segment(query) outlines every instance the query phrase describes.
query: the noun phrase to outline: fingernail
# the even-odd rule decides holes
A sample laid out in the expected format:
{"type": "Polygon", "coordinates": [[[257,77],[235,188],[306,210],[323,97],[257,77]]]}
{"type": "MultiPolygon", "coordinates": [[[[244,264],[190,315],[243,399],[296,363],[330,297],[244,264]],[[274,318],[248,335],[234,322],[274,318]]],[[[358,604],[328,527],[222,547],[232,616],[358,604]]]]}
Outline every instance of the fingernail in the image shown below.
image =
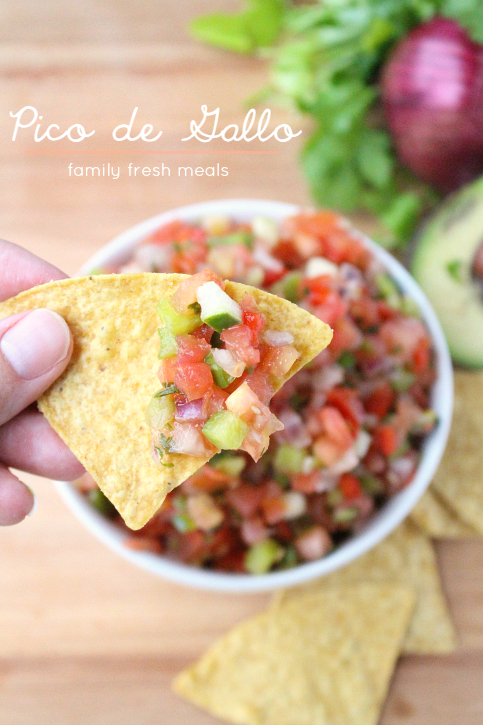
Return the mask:
{"type": "Polygon", "coordinates": [[[19,377],[26,380],[31,380],[39,377],[65,358],[69,349],[70,341],[69,329],[65,321],[55,312],[45,309],[31,311],[4,334],[0,342],[0,348],[5,358],[19,377]]]}
{"type": "Polygon", "coordinates": [[[28,513],[27,516],[32,516],[35,512],[37,508],[38,502],[37,496],[36,495],[32,489],[28,486],[27,486],[33,497],[33,504],[31,509],[28,513]]]}

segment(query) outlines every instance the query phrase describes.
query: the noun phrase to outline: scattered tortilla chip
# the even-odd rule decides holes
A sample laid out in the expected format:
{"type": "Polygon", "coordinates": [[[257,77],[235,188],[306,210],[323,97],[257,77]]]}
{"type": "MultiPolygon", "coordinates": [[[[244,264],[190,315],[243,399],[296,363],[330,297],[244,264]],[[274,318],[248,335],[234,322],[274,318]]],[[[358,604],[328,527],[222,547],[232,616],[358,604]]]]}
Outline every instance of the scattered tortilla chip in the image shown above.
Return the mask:
{"type": "Polygon", "coordinates": [[[379,584],[361,584],[347,588],[305,593],[242,623],[211,647],[199,661],[176,677],[174,688],[177,693],[217,716],[238,725],[376,725],[383,704],[414,602],[414,594],[402,585],[379,584]]]}
{"type": "Polygon", "coordinates": [[[274,597],[273,606],[299,597],[305,592],[324,591],[330,588],[342,587],[361,582],[375,582],[400,583],[412,589],[416,595],[416,602],[413,615],[403,645],[403,652],[408,653],[448,653],[455,649],[455,633],[443,594],[434,551],[430,541],[411,522],[406,522],[380,544],[351,564],[307,585],[277,593],[274,597]]]}
{"type": "MultiPolygon", "coordinates": [[[[160,388],[157,376],[159,339],[156,329],[161,325],[155,307],[162,297],[171,296],[185,275],[169,274],[121,274],[95,276],[57,281],[26,291],[0,305],[0,319],[23,310],[44,307],[56,311],[68,322],[74,337],[74,352],[67,370],[39,400],[39,407],[53,427],[86,468],[132,529],[140,529],[158,509],[169,491],[191,475],[209,459],[176,454],[166,455],[166,462],[175,464],[173,468],[159,468],[152,459],[150,431],[145,420],[145,410],[152,396],[160,388]]],[[[328,326],[299,307],[268,293],[240,284],[228,282],[226,291],[239,302],[247,292],[252,294],[267,320],[267,328],[290,331],[294,337],[294,344],[301,354],[290,373],[280,380],[280,385],[328,345],[332,333],[328,326]]]]}
{"type": "Polygon", "coordinates": [[[442,499],[455,511],[462,521],[475,529],[479,534],[483,536],[483,373],[477,372],[460,371],[455,373],[455,399],[453,421],[446,450],[433,482],[434,488],[442,499]]]}
{"type": "Polygon", "coordinates": [[[477,537],[478,535],[476,531],[462,521],[458,516],[438,495],[436,491],[431,488],[429,488],[412,511],[409,518],[423,531],[429,536],[433,538],[460,539],[477,537]]]}

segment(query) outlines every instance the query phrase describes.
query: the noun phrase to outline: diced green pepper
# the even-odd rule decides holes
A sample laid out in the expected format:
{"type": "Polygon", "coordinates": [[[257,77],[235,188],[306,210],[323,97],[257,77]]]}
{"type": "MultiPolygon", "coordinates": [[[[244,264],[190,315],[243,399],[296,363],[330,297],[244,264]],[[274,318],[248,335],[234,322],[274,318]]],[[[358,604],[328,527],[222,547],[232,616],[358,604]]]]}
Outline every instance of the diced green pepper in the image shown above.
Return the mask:
{"type": "Polygon", "coordinates": [[[382,273],[380,274],[376,274],[374,280],[380,296],[392,307],[396,309],[401,309],[402,299],[399,289],[396,284],[389,275],[382,273]]]}
{"type": "Polygon", "coordinates": [[[208,237],[207,240],[208,247],[243,245],[251,249],[253,245],[253,234],[249,231],[238,231],[230,234],[208,237]]]}
{"type": "Polygon", "coordinates": [[[160,337],[160,346],[158,356],[159,359],[163,359],[176,356],[178,351],[178,348],[175,337],[171,331],[166,327],[162,328],[158,328],[158,332],[160,337]]]}
{"type": "Polygon", "coordinates": [[[174,418],[175,412],[175,403],[172,395],[158,396],[156,393],[152,398],[146,410],[145,416],[148,427],[158,430],[163,430],[168,423],[174,418]]]}
{"type": "Polygon", "coordinates": [[[281,560],[284,554],[284,548],[273,539],[268,538],[251,546],[245,557],[245,568],[252,574],[256,574],[260,575],[269,571],[275,563],[281,560]]]}
{"type": "Polygon", "coordinates": [[[404,392],[410,388],[414,384],[416,380],[416,376],[412,372],[408,371],[403,368],[399,368],[393,372],[390,379],[391,385],[394,390],[399,393],[404,392]]]}
{"type": "Polygon", "coordinates": [[[275,468],[279,473],[288,474],[296,474],[302,472],[303,463],[306,456],[305,451],[294,447],[288,444],[283,444],[277,449],[274,459],[273,464],[275,468]]]}
{"type": "Polygon", "coordinates": [[[334,522],[339,523],[348,523],[354,520],[358,514],[358,509],[354,507],[346,506],[348,507],[342,507],[335,509],[332,515],[334,522]]]}
{"type": "Polygon", "coordinates": [[[171,306],[167,298],[163,298],[158,305],[157,309],[159,315],[165,326],[174,336],[184,334],[189,334],[202,325],[202,322],[200,316],[195,314],[191,315],[179,315],[171,306]]]}
{"type": "Polygon", "coordinates": [[[202,431],[206,438],[216,446],[221,449],[239,449],[248,431],[248,426],[244,421],[229,410],[221,410],[212,415],[205,424],[202,431]]]}
{"type": "Polygon", "coordinates": [[[211,466],[235,478],[239,477],[246,465],[246,460],[243,456],[239,455],[226,454],[226,455],[218,454],[209,461],[211,466]]]}
{"type": "Polygon", "coordinates": [[[236,379],[232,376],[231,376],[220,367],[216,362],[211,351],[207,356],[204,361],[209,365],[212,373],[213,379],[216,385],[221,388],[225,388],[236,379]]]}
{"type": "Polygon", "coordinates": [[[176,529],[181,533],[186,533],[194,530],[197,528],[195,523],[189,515],[182,513],[178,513],[173,516],[171,520],[176,529]]]}

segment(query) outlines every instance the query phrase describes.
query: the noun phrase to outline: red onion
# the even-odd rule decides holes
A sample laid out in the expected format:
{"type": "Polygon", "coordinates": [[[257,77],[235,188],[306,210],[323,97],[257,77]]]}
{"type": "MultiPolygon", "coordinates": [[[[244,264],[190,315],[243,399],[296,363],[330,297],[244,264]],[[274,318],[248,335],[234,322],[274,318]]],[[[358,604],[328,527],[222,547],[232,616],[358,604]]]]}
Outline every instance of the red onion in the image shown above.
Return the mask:
{"type": "Polygon", "coordinates": [[[190,401],[186,400],[176,401],[175,419],[178,421],[200,421],[205,420],[207,416],[203,412],[203,406],[204,400],[201,398],[190,401]]]}
{"type": "Polygon", "coordinates": [[[399,158],[421,179],[442,192],[450,192],[483,172],[483,46],[472,41],[464,29],[454,20],[437,16],[414,30],[396,47],[385,68],[382,77],[382,95],[387,122],[393,137],[399,158]]]}

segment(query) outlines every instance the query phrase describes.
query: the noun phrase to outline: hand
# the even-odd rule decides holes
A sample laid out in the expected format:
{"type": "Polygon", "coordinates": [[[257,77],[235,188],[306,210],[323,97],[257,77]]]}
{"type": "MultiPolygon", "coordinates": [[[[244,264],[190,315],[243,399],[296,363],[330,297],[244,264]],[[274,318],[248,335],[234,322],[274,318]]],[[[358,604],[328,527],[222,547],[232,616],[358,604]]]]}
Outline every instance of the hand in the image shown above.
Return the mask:
{"type": "MultiPolygon", "coordinates": [[[[58,315],[50,310],[40,309],[20,313],[0,321],[0,526],[19,523],[33,508],[35,499],[32,491],[10,471],[11,467],[49,478],[71,480],[82,475],[84,469],[32,403],[54,382],[67,366],[72,352],[72,337],[66,322],[58,315]]],[[[0,240],[0,302],[34,286],[66,277],[60,270],[17,246],[0,240]]]]}

